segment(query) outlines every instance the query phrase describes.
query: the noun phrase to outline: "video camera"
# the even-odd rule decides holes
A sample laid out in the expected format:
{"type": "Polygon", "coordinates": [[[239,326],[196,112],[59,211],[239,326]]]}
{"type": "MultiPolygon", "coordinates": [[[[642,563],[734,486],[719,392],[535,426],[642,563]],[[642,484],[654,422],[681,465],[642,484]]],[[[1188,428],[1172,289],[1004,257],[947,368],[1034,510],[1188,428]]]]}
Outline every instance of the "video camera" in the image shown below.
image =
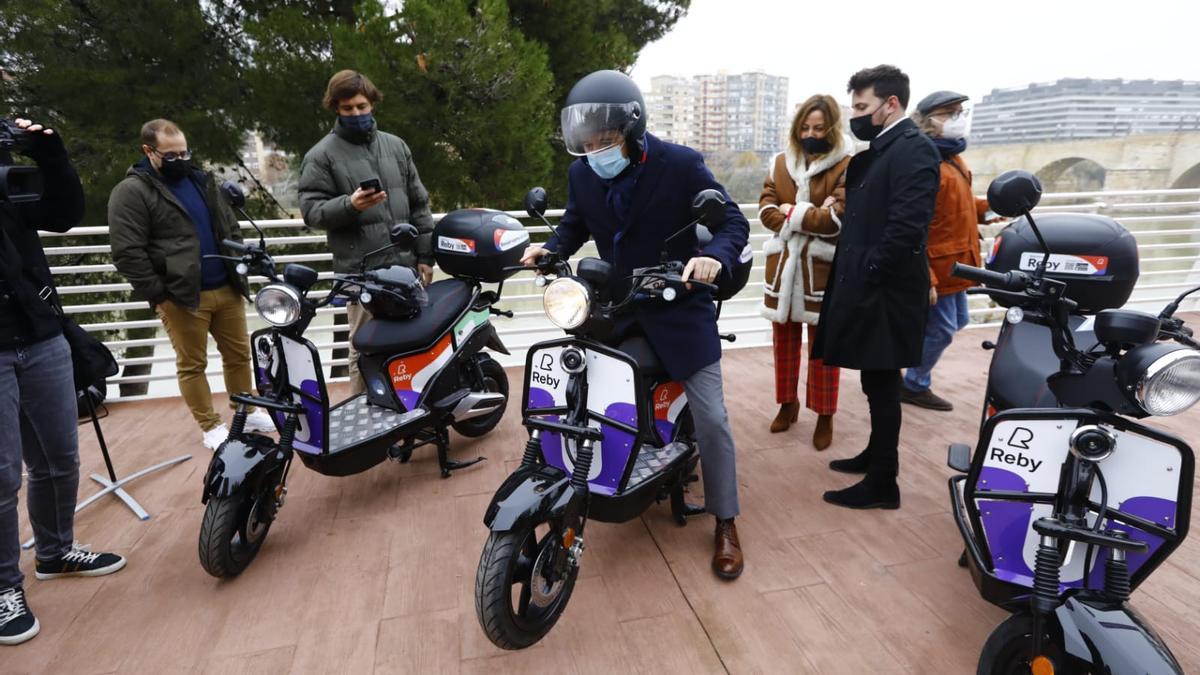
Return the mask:
{"type": "Polygon", "coordinates": [[[9,120],[0,118],[0,203],[5,202],[16,203],[38,201],[43,193],[43,182],[41,173],[36,167],[12,165],[12,152],[26,154],[34,142],[33,135],[9,120]]]}

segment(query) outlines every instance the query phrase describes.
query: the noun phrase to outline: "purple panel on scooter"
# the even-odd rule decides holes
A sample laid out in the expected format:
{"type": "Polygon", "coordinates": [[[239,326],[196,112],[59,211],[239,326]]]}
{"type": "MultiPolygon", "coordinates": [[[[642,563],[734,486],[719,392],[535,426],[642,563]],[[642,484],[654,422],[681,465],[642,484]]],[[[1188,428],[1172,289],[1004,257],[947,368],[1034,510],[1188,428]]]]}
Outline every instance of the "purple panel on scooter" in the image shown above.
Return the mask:
{"type": "MultiPolygon", "coordinates": [[[[562,443],[560,434],[549,432],[542,432],[540,437],[543,455],[543,459],[550,465],[557,467],[566,471],[567,469],[562,459],[562,443]]],[[[528,408],[549,408],[555,406],[555,401],[552,393],[543,389],[535,387],[530,387],[528,401],[528,408]]],[[[555,422],[560,422],[560,416],[554,415],[544,415],[538,417],[555,422]]]]}
{"type": "MultiPolygon", "coordinates": [[[[589,483],[589,491],[600,494],[611,495],[616,492],[635,445],[635,436],[608,425],[602,425],[603,440],[601,444],[602,460],[601,473],[589,483]]],[[[637,412],[634,404],[624,403],[613,403],[605,410],[605,416],[637,428],[637,412]]]]}
{"type": "MultiPolygon", "coordinates": [[[[1131,498],[1120,504],[1118,510],[1168,528],[1174,528],[1177,509],[1176,502],[1156,497],[1143,496],[1131,498]]],[[[1127,553],[1127,561],[1131,575],[1135,574],[1157,550],[1165,542],[1162,538],[1148,533],[1138,528],[1118,523],[1111,523],[1110,529],[1127,532],[1131,539],[1145,542],[1149,547],[1146,553],[1127,553]]],[[[1090,588],[1102,588],[1104,581],[1104,563],[1109,553],[1108,548],[1100,548],[1092,555],[1097,562],[1089,575],[1090,588]]],[[[1077,587],[1082,585],[1078,582],[1067,586],[1077,587]]]]}
{"type": "Polygon", "coordinates": [[[979,499],[982,490],[994,490],[1028,492],[1028,487],[1024,479],[1014,473],[994,467],[982,467],[977,485],[976,500],[996,575],[1004,580],[1024,585],[1031,585],[1033,573],[1024,560],[1025,541],[1031,525],[1032,505],[1027,503],[979,499]]]}
{"type": "MultiPolygon", "coordinates": [[[[306,417],[307,427],[310,432],[308,441],[294,440],[293,447],[298,450],[314,454],[323,453],[323,445],[326,431],[325,424],[324,404],[306,397],[301,399],[302,404],[306,411],[306,417]]],[[[319,385],[315,380],[304,380],[300,387],[301,391],[308,395],[319,399],[321,393],[319,385]]]]}
{"type": "Polygon", "coordinates": [[[413,410],[416,408],[418,399],[420,398],[421,393],[415,391],[398,389],[394,391],[402,403],[406,411],[413,410]]]}

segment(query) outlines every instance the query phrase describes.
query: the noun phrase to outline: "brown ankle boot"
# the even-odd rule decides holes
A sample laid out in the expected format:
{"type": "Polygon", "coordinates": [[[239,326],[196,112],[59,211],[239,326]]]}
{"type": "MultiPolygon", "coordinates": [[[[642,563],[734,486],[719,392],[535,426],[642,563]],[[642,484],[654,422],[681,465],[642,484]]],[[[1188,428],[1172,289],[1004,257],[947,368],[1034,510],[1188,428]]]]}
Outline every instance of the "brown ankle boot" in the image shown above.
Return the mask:
{"type": "Polygon", "coordinates": [[[715,549],[712,562],[712,567],[715,574],[722,579],[731,580],[738,578],[743,571],[744,567],[743,555],[741,551],[734,519],[717,520],[715,534],[715,549]]]}
{"type": "Polygon", "coordinates": [[[791,424],[796,422],[798,418],[800,407],[798,402],[791,402],[782,404],[779,411],[770,426],[771,433],[779,433],[785,431],[790,428],[791,424]]]}
{"type": "Polygon", "coordinates": [[[832,415],[819,415],[814,431],[812,442],[817,451],[821,451],[825,450],[831,445],[833,432],[832,415]]]}

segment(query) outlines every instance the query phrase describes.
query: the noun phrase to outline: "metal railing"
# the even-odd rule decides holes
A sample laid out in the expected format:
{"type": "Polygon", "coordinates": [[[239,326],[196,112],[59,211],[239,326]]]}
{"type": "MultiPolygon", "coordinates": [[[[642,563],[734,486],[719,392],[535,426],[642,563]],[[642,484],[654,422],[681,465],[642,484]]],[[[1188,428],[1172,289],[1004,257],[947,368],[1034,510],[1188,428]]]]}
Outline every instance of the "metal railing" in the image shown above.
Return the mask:
{"type": "MultiPolygon", "coordinates": [[[[177,395],[174,352],[157,318],[126,318],[128,313],[149,308],[146,303],[129,298],[130,285],[111,278],[116,271],[109,258],[108,227],[78,227],[66,233],[42,232],[43,244],[66,309],[86,330],[99,333],[117,356],[123,372],[110,380],[109,400],[120,398],[120,384],[146,383],[149,391],[126,399],[177,395]],[[128,375],[125,366],[149,366],[149,374],[128,375]],[[152,348],[152,356],[126,356],[132,348],[152,348]],[[152,331],[153,337],[128,337],[128,330],[152,331]],[[93,258],[86,264],[61,259],[82,256],[93,258]],[[85,275],[111,277],[98,282],[81,279],[85,275]],[[93,296],[117,294],[121,299],[95,300],[93,296]]],[[[1125,225],[1137,238],[1141,259],[1141,276],[1128,306],[1156,310],[1188,287],[1200,284],[1200,189],[1180,190],[1118,191],[1046,194],[1036,213],[1075,212],[1107,214],[1125,225]]],[[[738,296],[724,304],[720,322],[721,332],[737,334],[737,341],[726,348],[769,346],[771,326],[759,313],[764,268],[763,245],[771,235],[757,219],[757,205],[747,204],[741,207],[751,221],[751,241],[756,253],[751,280],[738,296]]],[[[504,365],[521,365],[528,346],[561,333],[543,317],[540,294],[530,275],[518,275],[505,283],[500,307],[515,311],[514,319],[494,318],[499,334],[514,354],[501,360],[504,365]]],[[[300,262],[328,269],[332,255],[323,251],[292,252],[298,247],[323,248],[325,234],[306,229],[300,220],[264,220],[258,222],[269,234],[266,240],[278,263],[300,262]]],[[[345,325],[335,323],[345,308],[322,308],[306,334],[320,350],[327,376],[332,366],[345,366],[346,357],[333,358],[333,350],[348,347],[344,337],[345,325]]],[[[974,296],[970,310],[974,327],[996,326],[1005,312],[980,296],[974,296]]],[[[213,391],[222,391],[220,356],[213,348],[209,355],[208,373],[213,391]]],[[[1003,226],[985,227],[982,243],[985,256],[992,248],[993,235],[1003,226]]],[[[265,325],[248,305],[247,317],[251,331],[265,325]]],[[[539,224],[526,227],[535,238],[548,234],[548,228],[539,224]]],[[[594,245],[589,242],[576,256],[596,255],[594,245]]],[[[251,277],[252,289],[266,282],[262,277],[251,277]]],[[[514,217],[529,221],[523,212],[509,212],[514,217]]],[[[248,236],[254,235],[248,223],[241,224],[248,236]]],[[[332,272],[324,271],[319,278],[330,279],[332,272]]],[[[561,216],[561,211],[547,214],[552,219],[561,216]]]]}

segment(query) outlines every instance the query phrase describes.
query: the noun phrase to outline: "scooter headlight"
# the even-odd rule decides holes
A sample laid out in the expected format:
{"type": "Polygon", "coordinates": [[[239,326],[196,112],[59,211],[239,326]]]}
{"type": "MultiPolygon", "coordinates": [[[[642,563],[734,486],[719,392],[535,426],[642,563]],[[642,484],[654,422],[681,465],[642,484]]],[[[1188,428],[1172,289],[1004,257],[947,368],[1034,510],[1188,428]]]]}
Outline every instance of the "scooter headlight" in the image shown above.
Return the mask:
{"type": "Polygon", "coordinates": [[[546,288],[543,300],[545,312],[552,323],[564,330],[570,330],[580,327],[588,317],[590,310],[590,300],[588,288],[578,280],[570,277],[566,277],[553,280],[546,288]]]}
{"type": "Polygon", "coordinates": [[[1184,346],[1160,343],[1136,347],[1123,357],[1118,368],[1118,378],[1121,384],[1145,412],[1154,416],[1169,416],[1182,413],[1200,400],[1200,353],[1184,346]]]}
{"type": "Polygon", "coordinates": [[[259,290],[255,298],[255,306],[258,313],[262,318],[273,326],[282,327],[294,324],[301,316],[301,300],[297,291],[289,286],[278,284],[270,284],[259,290]]]}

